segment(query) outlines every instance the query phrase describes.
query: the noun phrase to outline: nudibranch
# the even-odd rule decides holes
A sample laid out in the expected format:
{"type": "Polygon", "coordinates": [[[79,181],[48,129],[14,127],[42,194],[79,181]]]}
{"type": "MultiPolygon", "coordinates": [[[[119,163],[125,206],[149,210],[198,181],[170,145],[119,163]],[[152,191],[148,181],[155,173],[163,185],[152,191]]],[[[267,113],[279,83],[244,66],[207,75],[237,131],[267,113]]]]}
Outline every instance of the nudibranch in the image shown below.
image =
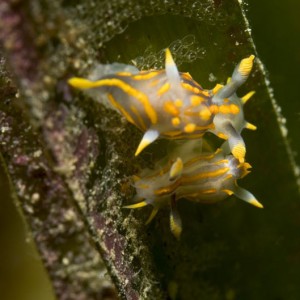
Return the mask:
{"type": "Polygon", "coordinates": [[[252,55],[242,60],[236,67],[226,85],[217,84],[212,90],[203,89],[188,73],[179,72],[169,49],[166,49],[165,69],[158,70],[140,71],[136,67],[120,64],[100,65],[101,72],[95,80],[73,77],[68,80],[70,85],[79,89],[96,91],[99,95],[106,94],[111,105],[117,110],[131,123],[143,131],[144,135],[135,153],[136,156],[146,147],[160,137],[171,139],[192,139],[202,137],[205,132],[209,131],[224,139],[228,140],[228,144],[231,152],[240,162],[244,161],[246,149],[241,134],[242,128],[255,129],[257,128],[244,120],[243,105],[255,92],[251,92],[241,98],[236,95],[236,91],[247,79],[253,66],[254,56],[252,55]]]}
{"type": "Polygon", "coordinates": [[[248,191],[238,186],[237,180],[242,178],[248,174],[251,167],[247,162],[241,162],[232,155],[226,155],[225,151],[220,148],[214,152],[204,152],[196,151],[195,146],[195,141],[188,141],[179,147],[172,155],[168,156],[166,161],[157,163],[154,170],[147,169],[142,171],[140,175],[134,177],[134,186],[136,189],[135,204],[124,206],[127,208],[138,208],[150,205],[154,206],[152,212],[147,222],[148,223],[154,218],[161,206],[169,205],[171,209],[170,218],[170,228],[175,237],[179,238],[182,230],[181,220],[176,207],[177,200],[184,199],[200,203],[214,203],[226,199],[228,196],[233,195],[259,208],[263,208],[263,205],[248,191]]]}

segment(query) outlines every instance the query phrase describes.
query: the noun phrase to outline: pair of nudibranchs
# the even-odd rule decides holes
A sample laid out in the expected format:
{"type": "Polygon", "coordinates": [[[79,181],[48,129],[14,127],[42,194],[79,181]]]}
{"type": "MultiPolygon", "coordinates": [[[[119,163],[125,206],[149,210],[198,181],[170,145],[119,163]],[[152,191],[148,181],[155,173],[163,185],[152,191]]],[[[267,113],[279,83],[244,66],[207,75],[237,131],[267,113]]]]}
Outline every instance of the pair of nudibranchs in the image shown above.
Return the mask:
{"type": "Polygon", "coordinates": [[[226,85],[217,84],[212,90],[203,89],[189,74],[179,72],[169,49],[166,49],[165,69],[158,70],[140,71],[136,67],[116,63],[98,66],[91,80],[73,77],[68,81],[71,86],[96,93],[91,93],[99,99],[105,93],[110,104],[130,122],[141,130],[144,134],[135,154],[136,156],[146,147],[159,138],[188,140],[180,143],[168,157],[156,164],[154,170],[144,170],[138,176],[134,176],[134,185],[136,189],[136,204],[125,206],[129,208],[139,208],[149,204],[153,206],[153,210],[147,222],[151,221],[161,206],[169,204],[171,209],[170,220],[171,231],[176,237],[180,236],[182,230],[181,221],[176,206],[177,201],[182,198],[201,203],[213,203],[224,199],[233,194],[239,198],[259,208],[263,207],[251,193],[237,185],[237,179],[244,177],[251,166],[245,162],[246,147],[240,132],[245,128],[256,130],[255,126],[245,121],[243,110],[244,105],[254,92],[249,93],[240,99],[236,94],[236,90],[247,80],[253,66],[254,56],[243,59],[235,68],[231,78],[227,81],[226,85]],[[202,143],[202,137],[206,132],[210,132],[225,140],[221,148],[215,151],[203,150],[202,143]]]}

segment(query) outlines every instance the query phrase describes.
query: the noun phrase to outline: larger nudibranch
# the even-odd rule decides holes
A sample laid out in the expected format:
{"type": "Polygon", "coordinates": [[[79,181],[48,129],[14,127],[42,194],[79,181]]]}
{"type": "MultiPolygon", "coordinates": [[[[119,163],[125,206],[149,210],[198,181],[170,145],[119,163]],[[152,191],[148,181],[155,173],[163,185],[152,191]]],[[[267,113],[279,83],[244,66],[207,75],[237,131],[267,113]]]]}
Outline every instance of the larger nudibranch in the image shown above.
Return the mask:
{"type": "Polygon", "coordinates": [[[141,202],[131,205],[126,206],[126,208],[137,208],[152,205],[154,208],[147,222],[150,222],[156,214],[161,206],[166,205],[170,205],[171,210],[170,219],[170,225],[172,233],[179,238],[181,231],[181,221],[176,208],[176,202],[183,198],[194,202],[203,203],[214,203],[223,200],[229,196],[233,195],[259,208],[263,208],[262,204],[248,191],[242,188],[237,185],[237,180],[247,175],[251,166],[245,162],[240,163],[236,158],[231,155],[226,155],[224,150],[219,149],[215,152],[203,153],[199,154],[200,151],[195,151],[194,140],[184,144],[172,155],[167,158],[170,160],[164,163],[160,162],[155,166],[154,170],[144,170],[139,176],[135,176],[136,200],[141,202]]]}
{"type": "Polygon", "coordinates": [[[179,73],[168,48],[166,50],[165,69],[160,70],[140,71],[132,66],[118,64],[102,65],[105,72],[101,74],[99,79],[91,80],[73,77],[68,81],[71,86],[82,89],[95,89],[101,93],[106,93],[111,104],[130,122],[145,132],[135,154],[136,156],[146,147],[160,137],[171,139],[188,139],[201,137],[205,132],[209,131],[224,139],[228,139],[228,144],[233,155],[243,163],[246,151],[244,142],[240,134],[243,128],[255,129],[256,127],[244,121],[243,104],[253,95],[252,91],[242,98],[236,96],[236,91],[247,79],[252,69],[254,56],[252,55],[242,60],[235,69],[231,78],[224,87],[218,84],[212,91],[204,89],[187,73],[179,73]]]}

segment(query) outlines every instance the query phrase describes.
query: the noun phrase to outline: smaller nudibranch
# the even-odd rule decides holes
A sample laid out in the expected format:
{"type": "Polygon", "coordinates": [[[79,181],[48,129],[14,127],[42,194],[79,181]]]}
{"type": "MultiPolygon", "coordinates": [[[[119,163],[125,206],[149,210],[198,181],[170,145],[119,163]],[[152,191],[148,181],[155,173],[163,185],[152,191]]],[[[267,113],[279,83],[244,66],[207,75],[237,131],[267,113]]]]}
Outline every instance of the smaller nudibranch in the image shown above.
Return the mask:
{"type": "Polygon", "coordinates": [[[233,195],[259,208],[263,208],[263,205],[248,191],[238,186],[237,180],[242,178],[248,174],[251,167],[247,162],[241,162],[232,155],[226,155],[224,150],[220,149],[214,152],[204,152],[200,154],[195,148],[195,141],[189,141],[182,145],[171,155],[165,163],[160,162],[156,164],[154,170],[146,169],[139,175],[134,177],[134,186],[136,189],[135,201],[141,201],[124,207],[129,208],[138,208],[150,205],[154,206],[152,212],[147,222],[148,223],[152,220],[162,205],[169,205],[171,209],[170,218],[170,225],[172,233],[178,238],[182,230],[180,217],[176,208],[176,204],[178,200],[183,199],[200,203],[214,203],[226,199],[228,196],[233,195]]]}
{"type": "Polygon", "coordinates": [[[171,139],[193,139],[202,137],[204,133],[209,131],[226,140],[233,155],[243,163],[246,150],[244,142],[240,134],[243,128],[253,129],[257,128],[244,120],[243,105],[255,92],[251,92],[242,98],[236,96],[236,91],[247,79],[252,69],[254,56],[250,55],[239,63],[225,86],[218,84],[211,90],[204,89],[187,73],[179,72],[169,49],[166,49],[165,69],[158,70],[140,71],[135,67],[116,63],[109,65],[98,65],[98,77],[92,80],[74,77],[68,81],[71,86],[81,89],[98,92],[96,97],[98,101],[102,94],[107,94],[108,102],[131,123],[143,131],[144,135],[135,153],[136,156],[146,147],[160,137],[171,139]]]}

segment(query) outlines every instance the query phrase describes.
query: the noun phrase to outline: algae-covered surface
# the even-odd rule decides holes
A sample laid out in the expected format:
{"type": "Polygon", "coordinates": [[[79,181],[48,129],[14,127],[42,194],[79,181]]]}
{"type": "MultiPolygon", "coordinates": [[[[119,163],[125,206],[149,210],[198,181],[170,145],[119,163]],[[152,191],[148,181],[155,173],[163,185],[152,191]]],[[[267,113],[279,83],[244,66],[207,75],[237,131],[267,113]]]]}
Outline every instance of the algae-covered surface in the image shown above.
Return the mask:
{"type": "MultiPolygon", "coordinates": [[[[299,219],[300,203],[297,168],[294,155],[299,143],[294,128],[295,120],[286,123],[275,100],[258,53],[255,49],[241,1],[194,1],[190,0],[174,1],[91,1],[19,1],[8,0],[0,2],[0,36],[2,41],[0,115],[0,143],[2,172],[1,187],[6,200],[2,202],[1,219],[5,227],[12,226],[10,235],[1,230],[1,245],[17,250],[0,252],[1,260],[6,262],[0,270],[0,299],[42,299],[75,299],[297,299],[300,294],[298,279],[300,275],[299,219]],[[170,47],[180,71],[188,71],[204,88],[213,88],[216,83],[225,83],[236,63],[251,53],[258,57],[248,81],[239,91],[240,96],[253,89],[257,92],[245,108],[246,119],[258,127],[256,132],[242,132],[247,148],[247,159],[253,167],[252,173],[242,180],[241,185],[251,191],[265,205],[263,210],[252,207],[233,197],[221,203],[209,206],[180,201],[179,208],[183,223],[183,231],[180,242],[173,237],[169,229],[168,210],[162,210],[149,226],[144,225],[149,209],[130,211],[121,208],[131,201],[134,192],[131,185],[131,176],[160,157],[164,146],[172,147],[171,142],[159,141],[145,150],[138,159],[133,156],[142,134],[115,112],[68,86],[67,79],[72,76],[86,77],[96,63],[119,62],[136,65],[139,69],[162,68],[164,61],[164,50],[170,47]],[[22,295],[16,296],[14,287],[14,263],[25,274],[31,274],[34,268],[42,272],[36,285],[29,279],[22,295]],[[35,257],[38,266],[18,262],[18,251],[35,257]],[[15,203],[22,218],[17,218],[8,203],[10,198],[15,203]],[[26,246],[29,241],[34,242],[36,250],[26,246]],[[9,236],[20,236],[21,242],[16,242],[9,236]],[[38,286],[44,286],[43,292],[38,291],[38,286]],[[25,223],[26,232],[19,228],[25,223]]],[[[288,89],[288,97],[296,99],[288,89]]],[[[283,110],[289,111],[286,103],[283,110]]]]}

